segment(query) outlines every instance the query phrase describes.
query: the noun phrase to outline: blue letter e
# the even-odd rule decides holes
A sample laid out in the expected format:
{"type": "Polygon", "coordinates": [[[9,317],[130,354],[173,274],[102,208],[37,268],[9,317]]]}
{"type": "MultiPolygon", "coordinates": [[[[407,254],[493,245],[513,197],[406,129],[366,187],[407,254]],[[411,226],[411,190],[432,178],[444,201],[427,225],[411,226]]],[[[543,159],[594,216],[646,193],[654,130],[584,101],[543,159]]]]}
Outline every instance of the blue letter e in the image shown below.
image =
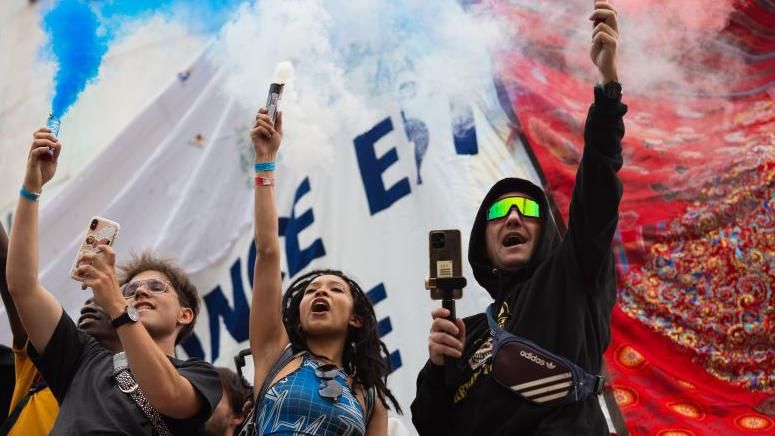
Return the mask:
{"type": "Polygon", "coordinates": [[[383,173],[399,159],[396,149],[392,148],[382,156],[377,158],[374,147],[378,140],[393,130],[392,122],[389,117],[380,122],[370,130],[354,139],[355,150],[366,194],[371,216],[389,207],[398,200],[411,192],[408,178],[404,177],[387,190],[381,177],[383,173]]]}

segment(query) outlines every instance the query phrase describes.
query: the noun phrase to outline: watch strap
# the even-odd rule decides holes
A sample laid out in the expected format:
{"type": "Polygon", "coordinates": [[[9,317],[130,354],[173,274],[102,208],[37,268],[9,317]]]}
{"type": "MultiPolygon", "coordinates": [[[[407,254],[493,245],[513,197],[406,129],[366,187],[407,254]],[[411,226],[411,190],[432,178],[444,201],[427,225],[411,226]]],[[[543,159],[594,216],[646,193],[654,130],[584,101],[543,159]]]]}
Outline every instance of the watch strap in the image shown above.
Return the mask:
{"type": "Polygon", "coordinates": [[[111,320],[111,324],[114,329],[116,329],[125,324],[130,323],[136,322],[136,320],[132,319],[129,315],[127,310],[129,306],[125,306],[123,313],[116,318],[111,320]]]}

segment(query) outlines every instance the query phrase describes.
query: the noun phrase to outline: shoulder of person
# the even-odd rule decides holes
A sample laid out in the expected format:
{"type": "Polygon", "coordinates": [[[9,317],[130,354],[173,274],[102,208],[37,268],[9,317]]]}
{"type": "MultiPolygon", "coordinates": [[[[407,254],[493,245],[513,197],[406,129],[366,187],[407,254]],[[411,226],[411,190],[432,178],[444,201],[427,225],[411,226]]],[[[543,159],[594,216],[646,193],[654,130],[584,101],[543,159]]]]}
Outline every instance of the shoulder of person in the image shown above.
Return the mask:
{"type": "Polygon", "coordinates": [[[170,360],[176,368],[181,369],[191,369],[195,370],[199,369],[208,372],[213,372],[217,377],[217,372],[212,364],[206,361],[196,357],[192,357],[185,359],[181,359],[174,357],[169,356],[170,360]]]}

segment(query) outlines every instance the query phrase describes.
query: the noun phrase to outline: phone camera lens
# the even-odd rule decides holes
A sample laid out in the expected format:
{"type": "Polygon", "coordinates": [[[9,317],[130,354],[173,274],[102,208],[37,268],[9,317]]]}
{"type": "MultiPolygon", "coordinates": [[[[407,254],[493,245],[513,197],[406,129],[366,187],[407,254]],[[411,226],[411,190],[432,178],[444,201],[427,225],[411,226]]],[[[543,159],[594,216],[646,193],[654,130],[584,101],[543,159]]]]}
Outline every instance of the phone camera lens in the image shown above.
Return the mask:
{"type": "Polygon", "coordinates": [[[98,224],[98,220],[94,219],[91,221],[90,228],[92,230],[96,230],[98,224]]]}
{"type": "Polygon", "coordinates": [[[439,249],[444,247],[445,245],[445,234],[443,233],[433,233],[431,236],[431,242],[432,248],[434,248],[439,249]]]}

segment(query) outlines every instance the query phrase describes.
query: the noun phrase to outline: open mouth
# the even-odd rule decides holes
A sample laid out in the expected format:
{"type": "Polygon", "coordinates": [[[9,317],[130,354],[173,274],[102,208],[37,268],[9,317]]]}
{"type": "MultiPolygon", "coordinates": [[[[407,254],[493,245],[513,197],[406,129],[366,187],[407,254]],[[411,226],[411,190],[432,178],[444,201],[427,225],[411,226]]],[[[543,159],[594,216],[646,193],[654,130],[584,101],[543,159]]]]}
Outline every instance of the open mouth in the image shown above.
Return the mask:
{"type": "Polygon", "coordinates": [[[519,234],[509,234],[503,239],[502,243],[504,247],[512,247],[517,245],[524,244],[526,241],[525,237],[519,234]]]}
{"type": "Polygon", "coordinates": [[[313,300],[311,308],[312,313],[323,313],[329,311],[330,309],[329,303],[324,299],[315,299],[317,300],[313,300]]]}
{"type": "Polygon", "coordinates": [[[154,308],[152,304],[147,302],[141,302],[135,304],[135,309],[140,310],[149,310],[154,308]]]}

